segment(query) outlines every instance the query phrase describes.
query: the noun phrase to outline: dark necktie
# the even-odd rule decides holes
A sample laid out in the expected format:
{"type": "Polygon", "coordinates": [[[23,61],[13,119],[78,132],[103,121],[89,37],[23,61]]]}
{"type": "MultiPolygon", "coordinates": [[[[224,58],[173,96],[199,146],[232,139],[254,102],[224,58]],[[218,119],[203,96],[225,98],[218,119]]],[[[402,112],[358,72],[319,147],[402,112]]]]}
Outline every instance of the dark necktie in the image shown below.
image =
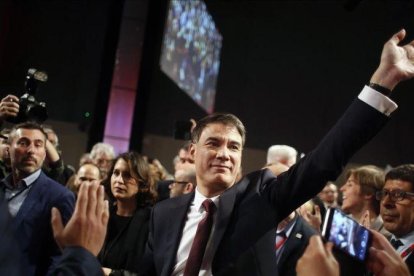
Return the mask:
{"type": "Polygon", "coordinates": [[[215,204],[210,199],[206,199],[202,204],[207,213],[205,217],[199,222],[194,240],[187,260],[186,265],[184,272],[184,276],[194,276],[198,275],[200,270],[206,247],[210,234],[213,223],[213,217],[215,209],[215,204]]]}
{"type": "Polygon", "coordinates": [[[283,231],[282,231],[278,233],[277,232],[276,237],[275,249],[276,251],[276,259],[278,260],[279,257],[282,250],[281,250],[283,246],[287,239],[286,233],[283,231]]]}
{"type": "Polygon", "coordinates": [[[404,244],[399,240],[393,239],[392,238],[390,242],[391,244],[396,250],[401,246],[404,244]]]}

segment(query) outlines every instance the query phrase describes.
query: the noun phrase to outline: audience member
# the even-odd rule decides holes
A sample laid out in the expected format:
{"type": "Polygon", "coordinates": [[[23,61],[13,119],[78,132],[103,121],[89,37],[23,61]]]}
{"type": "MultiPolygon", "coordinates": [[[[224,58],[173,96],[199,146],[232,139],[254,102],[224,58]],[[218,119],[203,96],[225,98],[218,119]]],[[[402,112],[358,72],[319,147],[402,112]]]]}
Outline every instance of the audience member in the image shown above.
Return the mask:
{"type": "Polygon", "coordinates": [[[408,266],[411,274],[414,274],[414,254],[412,254],[414,247],[414,164],[405,164],[390,170],[385,177],[385,184],[382,191],[377,192],[377,198],[381,201],[380,209],[380,213],[383,220],[385,229],[392,233],[391,242],[408,266]]]}
{"type": "Polygon", "coordinates": [[[91,157],[90,158],[90,153],[85,153],[80,157],[78,166],[80,167],[84,164],[89,163],[94,163],[91,157]]]}
{"type": "Polygon", "coordinates": [[[0,179],[2,179],[9,175],[11,173],[11,169],[10,158],[8,154],[9,147],[8,140],[8,136],[10,132],[10,129],[2,129],[0,133],[0,179]]]}
{"type": "Polygon", "coordinates": [[[364,224],[369,228],[380,232],[389,238],[390,233],[384,229],[383,222],[380,215],[380,201],[376,199],[376,192],[382,190],[384,183],[384,173],[382,169],[371,165],[363,166],[351,169],[346,172],[346,182],[340,189],[343,195],[343,199],[342,210],[356,220],[362,222],[366,219],[368,221],[364,224]]]}
{"type": "Polygon", "coordinates": [[[95,164],[91,163],[89,164],[85,164],[81,166],[75,176],[75,178],[73,184],[68,184],[67,186],[70,190],[76,194],[78,194],[78,193],[80,186],[86,183],[90,183],[94,181],[98,181],[99,182],[102,180],[99,168],[95,165],[95,164]]]}
{"type": "MultiPolygon", "coordinates": [[[[274,275],[276,270],[281,275],[296,275],[295,270],[297,260],[301,257],[310,237],[318,232],[314,229],[295,211],[285,218],[277,225],[276,229],[273,229],[267,233],[254,245],[253,250],[254,255],[253,262],[243,261],[252,267],[257,266],[256,271],[249,271],[249,275],[274,275]]],[[[272,172],[277,176],[288,170],[290,166],[294,165],[296,161],[296,150],[290,146],[282,145],[275,145],[269,148],[267,162],[272,172]]]]}
{"type": "Polygon", "coordinates": [[[195,162],[197,178],[196,192],[160,202],[154,207],[146,255],[147,261],[144,274],[180,274],[197,275],[198,273],[217,274],[231,273],[237,269],[235,263],[240,255],[253,245],[263,234],[275,227],[282,218],[286,217],[295,209],[318,193],[328,181],[336,178],[347,161],[357,150],[379,132],[396,106],[390,99],[378,92],[373,88],[386,92],[393,89],[400,81],[414,77],[414,58],[407,54],[409,45],[405,48],[397,45],[406,36],[404,29],[391,38],[385,45],[380,65],[371,78],[371,86],[366,86],[344,115],[316,148],[288,171],[276,178],[269,170],[263,170],[246,175],[237,185],[233,185],[240,166],[245,134],[244,126],[236,116],[225,114],[212,114],[199,121],[193,131],[190,152],[195,162]],[[171,210],[174,210],[174,219],[171,219],[171,210]],[[214,228],[211,238],[209,231],[214,228]]]}
{"type": "Polygon", "coordinates": [[[280,163],[284,164],[289,167],[296,163],[297,157],[297,150],[290,146],[286,145],[274,145],[270,147],[269,148],[267,152],[267,165],[275,164],[280,163]]]}
{"type": "Polygon", "coordinates": [[[189,142],[187,142],[179,149],[177,157],[179,158],[174,158],[174,170],[176,171],[180,169],[185,169],[188,167],[194,167],[194,161],[189,151],[189,150],[191,143],[189,142]]]}
{"type": "Polygon", "coordinates": [[[323,189],[319,194],[319,197],[323,202],[325,209],[331,208],[335,208],[339,207],[338,202],[338,189],[334,182],[328,181],[326,185],[323,189]]]}
{"type": "Polygon", "coordinates": [[[113,146],[107,143],[98,143],[93,146],[93,147],[90,153],[90,157],[94,163],[94,164],[98,166],[101,171],[102,179],[106,179],[108,175],[108,171],[109,171],[112,165],[113,160],[115,157],[115,151],[113,146]]]}
{"type": "Polygon", "coordinates": [[[151,207],[154,203],[156,199],[155,184],[150,171],[148,162],[136,152],[128,152],[120,155],[115,159],[114,164],[109,172],[109,176],[105,183],[109,197],[115,204],[110,209],[110,215],[107,234],[104,245],[99,255],[99,259],[102,265],[105,275],[113,274],[121,276],[124,271],[134,272],[138,272],[139,268],[139,264],[143,256],[148,236],[151,207]]]}
{"type": "Polygon", "coordinates": [[[175,180],[169,185],[170,191],[170,198],[176,197],[181,195],[190,193],[194,191],[197,184],[196,179],[196,175],[195,168],[188,168],[187,170],[181,169],[176,171],[175,174],[175,180]]]}
{"type": "Polygon", "coordinates": [[[47,174],[50,177],[63,185],[66,185],[71,176],[75,174],[75,170],[72,166],[65,164],[62,158],[62,153],[59,148],[59,140],[57,135],[55,131],[49,126],[43,126],[44,131],[47,135],[47,140],[49,141],[46,146],[47,152],[47,156],[46,161],[43,167],[43,169],[47,174]]]}
{"type": "Polygon", "coordinates": [[[68,220],[72,213],[75,199],[72,193],[45,175],[40,169],[46,157],[46,135],[41,127],[34,123],[24,123],[14,126],[9,136],[9,152],[11,163],[12,173],[0,183],[5,191],[5,198],[8,203],[9,212],[12,216],[12,228],[19,248],[22,254],[22,260],[21,265],[27,269],[27,275],[45,275],[51,267],[57,263],[60,252],[53,238],[50,222],[51,206],[56,206],[62,214],[64,221],[68,220]]]}

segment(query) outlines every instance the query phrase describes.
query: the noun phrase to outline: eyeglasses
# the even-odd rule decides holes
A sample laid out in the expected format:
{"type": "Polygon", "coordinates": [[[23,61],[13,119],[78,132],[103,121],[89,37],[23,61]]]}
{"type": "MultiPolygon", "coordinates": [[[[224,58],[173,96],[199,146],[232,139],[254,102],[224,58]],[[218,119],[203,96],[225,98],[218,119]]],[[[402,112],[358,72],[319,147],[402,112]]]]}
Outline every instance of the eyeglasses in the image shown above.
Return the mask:
{"type": "Polygon", "coordinates": [[[172,183],[179,184],[185,185],[189,183],[188,181],[175,181],[172,183]]]}
{"type": "Polygon", "coordinates": [[[376,198],[377,200],[381,200],[385,198],[387,196],[389,196],[392,201],[401,201],[406,198],[409,197],[414,197],[414,193],[401,190],[391,190],[393,191],[385,190],[384,188],[384,190],[376,192],[376,198]]]}

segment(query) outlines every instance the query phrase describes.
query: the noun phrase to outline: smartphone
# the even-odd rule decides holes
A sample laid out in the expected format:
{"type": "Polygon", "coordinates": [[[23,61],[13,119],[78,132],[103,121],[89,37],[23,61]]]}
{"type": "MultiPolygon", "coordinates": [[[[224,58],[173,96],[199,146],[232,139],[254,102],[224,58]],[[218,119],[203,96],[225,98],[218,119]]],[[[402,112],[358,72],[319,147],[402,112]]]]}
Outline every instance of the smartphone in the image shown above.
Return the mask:
{"type": "Polygon", "coordinates": [[[333,242],[334,246],[353,258],[363,262],[367,259],[368,253],[372,238],[369,230],[354,220],[338,209],[334,208],[330,208],[327,212],[325,218],[322,231],[322,234],[326,241],[333,242]]]}

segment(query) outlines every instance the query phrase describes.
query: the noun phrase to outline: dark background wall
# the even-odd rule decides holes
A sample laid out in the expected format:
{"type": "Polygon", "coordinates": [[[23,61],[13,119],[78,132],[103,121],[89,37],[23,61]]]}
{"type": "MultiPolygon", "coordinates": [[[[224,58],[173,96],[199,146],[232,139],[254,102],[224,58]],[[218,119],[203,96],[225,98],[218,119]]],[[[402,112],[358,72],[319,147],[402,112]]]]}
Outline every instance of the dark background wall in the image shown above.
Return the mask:
{"type": "MultiPolygon", "coordinates": [[[[232,112],[241,118],[248,130],[247,148],[265,150],[271,144],[289,144],[306,153],[314,147],[368,80],[378,64],[383,43],[395,32],[404,26],[408,32],[408,39],[414,39],[413,1],[362,1],[351,11],[344,8],[345,1],[205,1],[223,37],[222,60],[216,98],[216,111],[232,112]]],[[[47,102],[51,119],[76,124],[84,122],[84,112],[89,112],[101,119],[108,91],[115,54],[117,34],[115,29],[119,11],[111,0],[90,1],[0,0],[0,96],[12,91],[18,94],[23,90],[23,81],[27,69],[31,66],[46,70],[51,79],[42,87],[38,97],[47,102]]],[[[206,113],[159,70],[158,59],[167,0],[150,1],[146,38],[139,79],[137,111],[133,131],[140,134],[131,143],[132,147],[142,149],[144,134],[165,137],[172,136],[174,121],[202,117],[206,113]]],[[[395,92],[395,99],[400,107],[385,130],[368,145],[354,158],[353,162],[396,165],[411,162],[414,151],[411,141],[414,136],[413,122],[414,85],[413,81],[399,85],[395,92]]],[[[102,120],[95,120],[93,135],[102,136],[102,120]]],[[[162,162],[170,162],[170,156],[162,162]]]]}
{"type": "MultiPolygon", "coordinates": [[[[343,112],[369,79],[378,64],[383,43],[395,32],[404,26],[408,33],[408,39],[414,39],[414,22],[411,18],[414,10],[412,1],[362,1],[351,11],[344,8],[345,1],[207,1],[207,5],[223,37],[222,60],[218,82],[215,111],[232,112],[241,118],[248,130],[247,147],[266,150],[271,144],[289,144],[306,153],[312,149],[343,112]]],[[[411,145],[413,120],[412,103],[414,82],[401,84],[396,90],[395,97],[400,109],[385,130],[356,156],[353,161],[359,163],[371,163],[383,166],[387,164],[395,165],[412,161],[414,149],[411,145]]],[[[146,123],[146,132],[162,135],[170,135],[174,119],[199,118],[205,114],[161,72],[155,64],[146,123]]]]}

